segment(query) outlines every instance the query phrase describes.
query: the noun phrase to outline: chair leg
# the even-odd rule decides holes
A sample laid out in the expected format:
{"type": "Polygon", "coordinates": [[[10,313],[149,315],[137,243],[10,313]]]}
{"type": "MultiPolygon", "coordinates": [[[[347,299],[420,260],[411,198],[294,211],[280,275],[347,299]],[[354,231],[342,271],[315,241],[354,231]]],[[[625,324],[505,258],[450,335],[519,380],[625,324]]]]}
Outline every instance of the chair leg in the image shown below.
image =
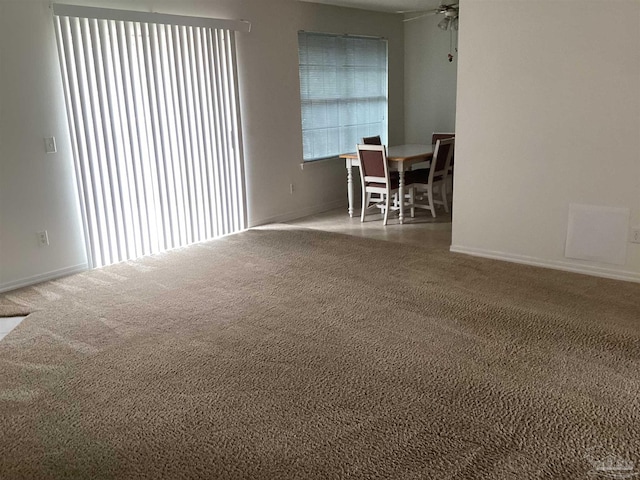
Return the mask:
{"type": "Polygon", "coordinates": [[[447,198],[447,190],[446,185],[443,181],[440,188],[442,195],[442,199],[445,212],[448,213],[449,211],[448,203],[447,198]]]}
{"type": "Polygon", "coordinates": [[[391,196],[390,194],[386,194],[386,206],[384,215],[383,226],[386,226],[387,224],[388,219],[388,215],[391,205],[391,196]]]}
{"type": "Polygon", "coordinates": [[[429,188],[427,193],[428,195],[429,206],[433,217],[435,218],[436,216],[434,205],[433,193],[433,189],[431,188],[429,188]]]}
{"type": "Polygon", "coordinates": [[[370,192],[363,192],[362,212],[361,213],[361,223],[364,222],[365,218],[365,213],[369,206],[370,200],[370,192]]]}
{"type": "Polygon", "coordinates": [[[414,187],[410,187],[410,193],[411,213],[411,217],[414,218],[415,216],[415,189],[414,187]]]}

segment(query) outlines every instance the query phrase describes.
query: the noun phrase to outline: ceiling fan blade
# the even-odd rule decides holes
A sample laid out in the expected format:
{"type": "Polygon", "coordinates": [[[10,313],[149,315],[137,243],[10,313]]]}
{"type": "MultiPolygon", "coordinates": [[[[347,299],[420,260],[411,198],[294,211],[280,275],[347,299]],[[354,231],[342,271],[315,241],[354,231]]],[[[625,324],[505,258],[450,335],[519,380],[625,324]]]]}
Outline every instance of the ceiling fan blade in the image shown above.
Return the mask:
{"type": "Polygon", "coordinates": [[[423,9],[419,9],[407,10],[396,11],[395,13],[402,14],[406,14],[419,13],[417,14],[431,13],[435,14],[439,12],[438,8],[434,9],[428,10],[423,9]]]}
{"type": "Polygon", "coordinates": [[[445,4],[443,3],[438,7],[434,9],[426,11],[400,11],[396,13],[408,14],[413,13],[417,13],[418,15],[406,18],[402,21],[407,22],[419,19],[428,16],[440,14],[444,14],[448,17],[457,17],[458,7],[459,3],[445,4]]]}
{"type": "Polygon", "coordinates": [[[431,11],[421,12],[413,12],[416,13],[420,13],[420,14],[409,18],[405,18],[402,22],[406,22],[414,20],[425,17],[426,16],[430,16],[435,15],[441,13],[437,10],[429,10],[431,11]]]}

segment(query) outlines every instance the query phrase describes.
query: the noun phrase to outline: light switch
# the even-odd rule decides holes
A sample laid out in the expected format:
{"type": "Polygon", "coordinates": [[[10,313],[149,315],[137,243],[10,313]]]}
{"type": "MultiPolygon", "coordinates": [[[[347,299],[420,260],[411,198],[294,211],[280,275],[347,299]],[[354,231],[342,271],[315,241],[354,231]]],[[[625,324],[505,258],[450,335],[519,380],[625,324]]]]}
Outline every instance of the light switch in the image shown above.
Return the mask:
{"type": "Polygon", "coordinates": [[[43,140],[45,140],[45,152],[48,153],[56,153],[57,150],[56,147],[55,137],[47,137],[43,140]]]}

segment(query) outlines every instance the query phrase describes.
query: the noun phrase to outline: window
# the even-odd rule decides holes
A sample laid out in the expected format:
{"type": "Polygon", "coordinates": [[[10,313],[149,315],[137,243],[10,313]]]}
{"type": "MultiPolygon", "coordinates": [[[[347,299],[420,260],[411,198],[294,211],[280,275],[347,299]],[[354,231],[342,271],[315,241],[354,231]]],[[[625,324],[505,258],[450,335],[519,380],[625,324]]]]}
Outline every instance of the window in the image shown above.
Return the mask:
{"type": "Polygon", "coordinates": [[[299,32],[298,37],[303,146],[304,161],[333,157],[345,152],[354,151],[361,138],[367,136],[380,135],[385,144],[387,135],[387,41],[380,38],[345,36],[299,32]]]}
{"type": "Polygon", "coordinates": [[[227,21],[61,5],[54,5],[55,23],[65,94],[90,265],[96,267],[155,253],[245,229],[245,205],[239,118],[237,100],[234,32],[227,21]]]}

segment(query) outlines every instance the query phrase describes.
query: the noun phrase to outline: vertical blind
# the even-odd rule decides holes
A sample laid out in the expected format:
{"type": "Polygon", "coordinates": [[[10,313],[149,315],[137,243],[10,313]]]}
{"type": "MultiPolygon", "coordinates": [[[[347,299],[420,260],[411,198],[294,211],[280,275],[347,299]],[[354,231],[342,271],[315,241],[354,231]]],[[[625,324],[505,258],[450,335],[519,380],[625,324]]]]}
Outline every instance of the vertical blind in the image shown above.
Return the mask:
{"type": "Polygon", "coordinates": [[[245,198],[237,94],[234,31],[200,26],[169,24],[62,15],[54,9],[54,19],[81,204],[91,267],[97,267],[154,253],[235,232],[245,228],[245,198]]]}
{"type": "Polygon", "coordinates": [[[361,137],[380,135],[385,144],[387,135],[387,41],[381,38],[342,36],[304,32],[298,32],[300,88],[304,161],[330,157],[354,150],[361,137]]]}

